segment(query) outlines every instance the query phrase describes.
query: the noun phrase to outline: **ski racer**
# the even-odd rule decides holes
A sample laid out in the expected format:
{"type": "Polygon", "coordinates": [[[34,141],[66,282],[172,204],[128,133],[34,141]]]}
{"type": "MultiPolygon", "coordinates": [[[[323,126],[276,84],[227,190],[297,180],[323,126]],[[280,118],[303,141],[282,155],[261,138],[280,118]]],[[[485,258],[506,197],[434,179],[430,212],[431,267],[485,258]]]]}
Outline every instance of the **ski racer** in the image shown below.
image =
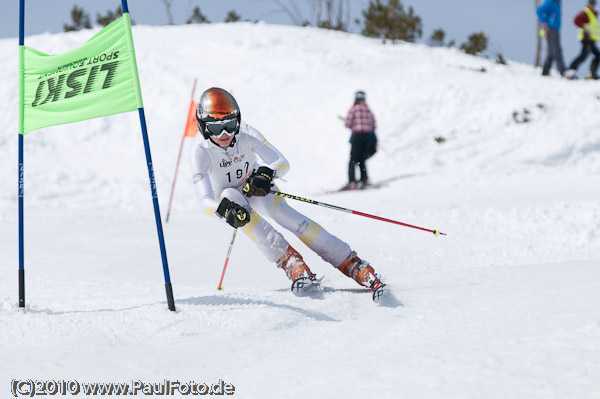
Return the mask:
{"type": "Polygon", "coordinates": [[[194,188],[197,199],[205,214],[219,218],[234,228],[241,228],[267,258],[281,268],[292,282],[291,289],[293,293],[300,296],[322,291],[319,280],[304,261],[302,256],[286,240],[263,216],[267,216],[292,233],[324,260],[361,285],[373,291],[373,300],[377,302],[384,291],[385,286],[369,263],[359,258],[347,243],[329,233],[317,223],[290,207],[283,198],[269,193],[272,188],[277,189],[272,180],[283,176],[289,169],[290,165],[284,156],[264,138],[260,132],[243,121],[237,102],[231,94],[220,88],[210,88],[203,93],[198,102],[196,116],[199,131],[191,147],[190,156],[194,188]]]}

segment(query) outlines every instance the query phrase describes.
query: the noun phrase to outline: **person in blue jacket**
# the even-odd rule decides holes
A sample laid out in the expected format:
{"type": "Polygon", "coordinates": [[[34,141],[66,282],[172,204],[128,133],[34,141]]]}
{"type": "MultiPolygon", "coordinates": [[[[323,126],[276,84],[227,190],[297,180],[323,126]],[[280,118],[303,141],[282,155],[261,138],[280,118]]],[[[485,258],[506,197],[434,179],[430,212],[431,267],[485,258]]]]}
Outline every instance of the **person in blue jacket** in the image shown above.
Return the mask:
{"type": "Polygon", "coordinates": [[[548,76],[553,62],[556,59],[557,67],[562,77],[566,70],[560,39],[561,15],[561,9],[562,5],[561,0],[545,0],[543,4],[536,11],[544,33],[547,38],[548,46],[547,56],[543,66],[542,76],[548,76]]]}

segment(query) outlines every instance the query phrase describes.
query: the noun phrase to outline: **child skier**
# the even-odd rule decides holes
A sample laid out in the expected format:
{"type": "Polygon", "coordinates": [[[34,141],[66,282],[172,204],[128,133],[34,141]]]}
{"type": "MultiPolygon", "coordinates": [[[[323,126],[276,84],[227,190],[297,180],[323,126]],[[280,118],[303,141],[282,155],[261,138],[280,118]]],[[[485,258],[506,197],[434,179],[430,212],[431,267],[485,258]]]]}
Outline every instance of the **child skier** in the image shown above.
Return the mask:
{"type": "Polygon", "coordinates": [[[261,215],[268,216],[295,235],[322,258],[359,284],[373,290],[373,300],[377,302],[383,293],[385,287],[368,262],[361,260],[348,244],[329,233],[314,221],[291,208],[283,198],[268,193],[274,185],[272,180],[282,176],[289,170],[289,163],[282,154],[265,139],[259,131],[242,121],[238,104],[231,94],[221,88],[210,88],[202,94],[198,103],[196,116],[199,132],[192,146],[190,154],[195,192],[204,213],[221,218],[234,228],[241,228],[267,258],[283,270],[292,282],[291,290],[298,296],[321,291],[320,281],[305,263],[302,256],[261,215]]]}

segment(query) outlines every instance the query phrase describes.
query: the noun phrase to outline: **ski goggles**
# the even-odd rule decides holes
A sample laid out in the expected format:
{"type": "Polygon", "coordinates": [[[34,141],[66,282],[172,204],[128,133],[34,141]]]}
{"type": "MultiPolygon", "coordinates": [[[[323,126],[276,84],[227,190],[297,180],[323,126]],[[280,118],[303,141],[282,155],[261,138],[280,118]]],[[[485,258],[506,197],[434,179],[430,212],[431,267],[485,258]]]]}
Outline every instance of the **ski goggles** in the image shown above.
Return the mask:
{"type": "Polygon", "coordinates": [[[237,132],[239,125],[238,119],[232,119],[226,120],[205,122],[205,130],[208,135],[213,137],[220,138],[225,134],[229,136],[233,135],[237,132]]]}

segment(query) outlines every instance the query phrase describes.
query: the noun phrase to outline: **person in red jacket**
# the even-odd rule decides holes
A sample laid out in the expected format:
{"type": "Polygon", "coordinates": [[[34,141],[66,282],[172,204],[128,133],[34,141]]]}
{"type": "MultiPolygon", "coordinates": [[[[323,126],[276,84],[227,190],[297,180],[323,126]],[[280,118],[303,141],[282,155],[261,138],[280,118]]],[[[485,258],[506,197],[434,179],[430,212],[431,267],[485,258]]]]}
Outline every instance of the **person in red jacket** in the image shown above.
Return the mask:
{"type": "Polygon", "coordinates": [[[591,52],[594,56],[590,69],[590,77],[593,79],[598,79],[597,70],[600,63],[600,52],[596,44],[600,35],[599,23],[597,18],[598,14],[595,8],[596,4],[596,0],[588,0],[588,5],[574,18],[574,24],[579,27],[579,39],[582,45],[582,49],[580,55],[573,60],[566,74],[573,78],[577,69],[580,65],[587,57],[591,52]]]}

